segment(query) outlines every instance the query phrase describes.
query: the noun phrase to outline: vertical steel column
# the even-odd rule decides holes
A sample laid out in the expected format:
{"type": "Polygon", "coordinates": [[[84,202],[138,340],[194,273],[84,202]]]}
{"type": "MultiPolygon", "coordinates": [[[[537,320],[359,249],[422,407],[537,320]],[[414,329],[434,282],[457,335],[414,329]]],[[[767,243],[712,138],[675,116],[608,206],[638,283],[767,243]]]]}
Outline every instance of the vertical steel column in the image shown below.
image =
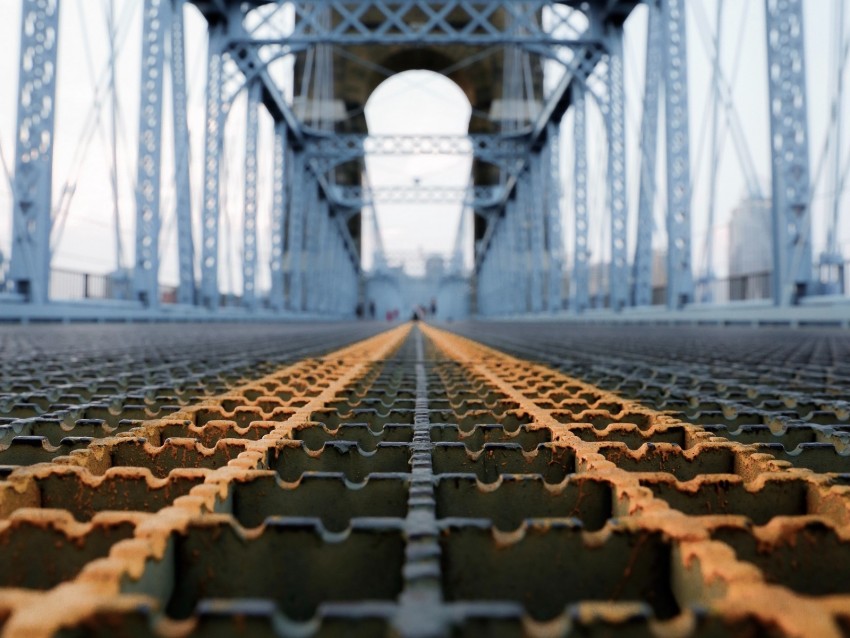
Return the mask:
{"type": "Polygon", "coordinates": [[[670,309],[680,308],[693,300],[694,292],[692,272],[691,245],[691,196],[690,173],[686,19],[685,0],[662,0],[665,41],[665,109],[666,131],[667,201],[668,209],[666,218],[668,241],[667,264],[667,304],[670,309]]]}
{"type": "Polygon", "coordinates": [[[319,273],[318,271],[319,297],[318,308],[321,313],[328,314],[330,297],[329,292],[331,275],[331,265],[332,247],[330,241],[330,231],[331,216],[330,206],[327,200],[323,198],[320,214],[319,255],[319,273]]]}
{"type": "Polygon", "coordinates": [[[13,231],[9,277],[14,282],[16,291],[33,303],[47,303],[49,296],[52,171],[59,12],[58,0],[24,0],[22,7],[15,172],[13,184],[13,231]]]}
{"type": "Polygon", "coordinates": [[[527,236],[525,231],[526,197],[525,179],[521,175],[516,184],[516,201],[508,210],[510,223],[512,243],[512,272],[514,297],[513,314],[524,314],[528,308],[528,283],[527,279],[528,267],[528,247],[527,236]]]}
{"type": "Polygon", "coordinates": [[[259,129],[259,110],[261,102],[261,84],[254,80],[247,88],[246,129],[245,148],[244,183],[243,250],[242,254],[243,270],[243,305],[250,309],[256,308],[257,222],[258,143],[259,129]]]}
{"type": "Polygon", "coordinates": [[[529,169],[527,175],[529,189],[526,200],[526,220],[529,231],[529,287],[530,291],[529,310],[533,313],[543,312],[544,284],[543,278],[545,262],[544,227],[545,216],[543,192],[544,188],[542,150],[531,153],[529,169]]]}
{"type": "Polygon", "coordinates": [[[303,310],[303,300],[302,277],[303,270],[302,261],[302,252],[304,237],[304,224],[306,189],[313,187],[312,183],[306,183],[308,177],[303,152],[294,151],[292,155],[293,164],[291,205],[289,216],[289,226],[287,236],[287,249],[288,257],[287,262],[289,273],[289,309],[298,312],[303,310]]]}
{"type": "Polygon", "coordinates": [[[284,308],[284,297],[285,293],[283,263],[284,236],[286,225],[286,176],[287,166],[286,162],[287,150],[287,127],[285,121],[275,122],[274,129],[273,158],[273,190],[271,236],[272,243],[270,268],[271,276],[270,304],[273,309],[280,310],[284,308]]]}
{"type": "Polygon", "coordinates": [[[772,166],[773,248],[774,257],[773,288],[774,304],[786,305],[807,294],[811,279],[812,257],[810,205],[810,175],[803,17],[801,0],[766,0],[766,15],[772,166]]]}
{"type": "Polygon", "coordinates": [[[511,226],[511,213],[514,205],[510,200],[505,208],[503,216],[496,230],[498,239],[497,250],[493,256],[492,270],[493,274],[490,284],[489,302],[491,315],[505,315],[513,311],[514,304],[518,304],[518,292],[509,288],[510,298],[499,297],[499,281],[508,282],[511,287],[517,283],[513,278],[513,264],[516,257],[516,249],[514,239],[515,235],[511,226]]]}
{"type": "Polygon", "coordinates": [[[654,207],[656,188],[656,169],[659,93],[663,59],[663,48],[664,44],[660,10],[656,0],[652,0],[646,3],[648,10],[648,25],[643,110],[641,128],[640,185],[638,208],[637,236],[633,270],[634,282],[634,305],[639,306],[651,305],[652,301],[652,262],[654,222],[654,207]]]}
{"type": "Polygon", "coordinates": [[[305,201],[304,244],[301,262],[301,268],[305,299],[305,309],[310,312],[316,312],[316,271],[318,266],[317,261],[317,238],[319,211],[319,196],[318,189],[315,184],[311,182],[305,201]]]}
{"type": "Polygon", "coordinates": [[[611,308],[616,311],[621,310],[627,302],[628,277],[627,270],[627,247],[626,243],[627,223],[625,116],[623,41],[622,26],[610,25],[607,36],[608,56],[608,71],[607,75],[608,95],[607,121],[608,127],[608,171],[607,175],[611,216],[611,256],[609,290],[611,308]]]}
{"type": "Polygon", "coordinates": [[[327,285],[328,307],[330,312],[336,315],[341,314],[342,310],[340,302],[340,292],[339,287],[345,275],[343,271],[341,259],[342,255],[342,247],[340,244],[336,213],[329,221],[328,229],[329,259],[329,268],[327,285]]]}
{"type": "Polygon", "coordinates": [[[316,197],[310,209],[311,218],[308,223],[309,235],[308,245],[310,254],[305,269],[309,283],[308,290],[308,297],[311,301],[311,309],[314,313],[319,311],[321,296],[322,267],[321,262],[321,240],[324,206],[323,199],[316,188],[316,197]]]}
{"type": "Polygon", "coordinates": [[[582,79],[575,79],[571,86],[571,98],[574,115],[574,202],[575,216],[574,261],[571,285],[572,295],[572,308],[579,314],[589,306],[589,262],[587,190],[588,182],[588,170],[586,140],[586,111],[585,88],[582,79]]]}
{"type": "Polygon", "coordinates": [[[194,245],[192,231],[191,198],[191,187],[189,165],[189,155],[190,143],[188,127],[186,70],[185,55],[184,0],[172,0],[171,33],[171,59],[170,64],[172,83],[172,112],[173,120],[177,232],[178,246],[179,284],[177,295],[178,302],[184,304],[195,304],[196,298],[194,263],[194,245]]]}
{"type": "Polygon", "coordinates": [[[145,0],[143,7],[143,24],[141,66],[141,79],[136,197],[136,232],[134,282],[135,296],[146,305],[154,307],[159,303],[158,273],[159,267],[160,195],[164,49],[164,41],[169,4],[164,0],[145,0]]]}
{"type": "Polygon", "coordinates": [[[547,234],[548,276],[548,296],[547,307],[550,312],[558,312],[561,308],[563,256],[563,241],[561,228],[560,183],[560,124],[552,122],[548,127],[548,133],[545,152],[547,211],[547,234]]]}
{"type": "Polygon", "coordinates": [[[206,113],[204,153],[202,223],[201,296],[203,305],[212,308],[218,307],[219,301],[218,276],[218,253],[220,201],[220,165],[223,142],[222,126],[224,121],[222,100],[223,78],[223,48],[225,37],[225,24],[211,24],[209,28],[209,39],[207,57],[206,113]]]}

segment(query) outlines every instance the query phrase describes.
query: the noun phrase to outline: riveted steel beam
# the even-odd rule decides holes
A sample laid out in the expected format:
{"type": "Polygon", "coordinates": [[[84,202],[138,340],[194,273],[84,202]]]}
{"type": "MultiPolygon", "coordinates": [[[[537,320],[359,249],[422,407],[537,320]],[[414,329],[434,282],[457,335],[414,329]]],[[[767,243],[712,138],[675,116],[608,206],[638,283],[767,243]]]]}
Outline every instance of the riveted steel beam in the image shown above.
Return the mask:
{"type": "Polygon", "coordinates": [[[159,259],[161,149],[163,92],[164,43],[170,5],[166,0],[145,0],[143,7],[143,23],[141,65],[141,80],[136,198],[136,232],[134,282],[134,291],[137,298],[148,306],[156,306],[159,300],[158,283],[159,259]]]}
{"type": "Polygon", "coordinates": [[[59,30],[59,0],[24,0],[22,7],[15,168],[13,184],[13,230],[10,267],[8,275],[18,293],[30,302],[41,303],[48,301],[49,293],[52,173],[58,36],[59,30]]]}
{"type": "Polygon", "coordinates": [[[812,255],[810,201],[810,167],[809,163],[806,74],[802,1],[798,0],[766,0],[766,17],[772,168],[773,244],[774,257],[773,296],[775,305],[789,305],[807,293],[811,280],[812,255]]]}
{"type": "Polygon", "coordinates": [[[257,81],[248,86],[247,96],[244,175],[244,188],[243,199],[244,203],[242,259],[243,275],[243,304],[250,309],[256,309],[257,223],[258,195],[257,189],[258,175],[258,157],[259,111],[261,95],[261,86],[257,81]]]}
{"type": "Polygon", "coordinates": [[[691,190],[690,177],[687,54],[687,38],[685,14],[686,4],[684,0],[662,0],[662,15],[664,23],[665,69],[665,110],[667,157],[667,231],[668,241],[667,264],[667,304],[670,309],[676,309],[693,300],[694,292],[691,260],[691,190]]]}
{"type": "Polygon", "coordinates": [[[192,305],[196,300],[194,245],[192,230],[191,189],[189,165],[189,152],[190,144],[188,126],[184,15],[185,0],[171,0],[172,6],[170,33],[171,55],[170,62],[172,89],[172,112],[175,143],[174,148],[177,233],[178,239],[178,265],[179,271],[178,302],[192,305]]]}
{"type": "Polygon", "coordinates": [[[287,220],[286,195],[288,182],[287,177],[288,165],[286,161],[287,155],[287,139],[286,126],[284,122],[276,122],[274,127],[273,168],[273,182],[271,240],[272,247],[270,264],[271,278],[270,303],[271,307],[278,310],[284,309],[285,301],[285,284],[283,267],[285,232],[287,220]]]}
{"type": "Polygon", "coordinates": [[[217,307],[219,302],[218,275],[218,258],[220,198],[220,165],[223,142],[223,131],[224,117],[222,109],[223,67],[225,28],[223,24],[210,25],[207,59],[207,79],[203,177],[201,280],[201,300],[204,305],[211,308],[217,307]]]}
{"type": "Polygon", "coordinates": [[[589,243],[588,234],[589,220],[587,204],[588,170],[586,140],[586,110],[585,89],[582,83],[574,82],[571,89],[574,115],[574,233],[573,269],[571,285],[572,309],[579,314],[589,307],[589,243]]]}
{"type": "Polygon", "coordinates": [[[655,194],[659,95],[663,63],[664,47],[660,9],[655,1],[647,2],[648,13],[648,24],[643,109],[641,129],[640,182],[636,245],[633,266],[634,290],[634,305],[639,306],[651,305],[652,300],[652,243],[654,227],[654,210],[655,194]]]}

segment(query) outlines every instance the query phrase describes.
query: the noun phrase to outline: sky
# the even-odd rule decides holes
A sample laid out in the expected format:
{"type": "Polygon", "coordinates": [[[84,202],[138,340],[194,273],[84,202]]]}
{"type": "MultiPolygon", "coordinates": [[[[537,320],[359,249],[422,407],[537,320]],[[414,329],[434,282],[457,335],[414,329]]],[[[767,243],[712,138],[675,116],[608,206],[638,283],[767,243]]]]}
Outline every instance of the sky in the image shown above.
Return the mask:
{"type": "MultiPolygon", "coordinates": [[[[133,0],[62,0],[54,175],[54,202],[69,183],[75,189],[62,234],[56,237],[53,265],[57,268],[100,273],[114,270],[116,263],[116,234],[121,237],[122,266],[133,264],[135,153],[137,125],[141,0],[133,0]],[[92,116],[96,84],[103,81],[108,52],[106,6],[114,1],[120,51],[118,59],[118,234],[110,182],[110,101],[101,99],[99,124],[85,137],[85,121],[92,116]]],[[[770,172],[763,0],[726,1],[722,67],[730,83],[748,147],[762,186],[768,193],[770,172]]],[[[365,114],[372,133],[464,133],[471,109],[463,93],[448,79],[426,71],[411,71],[386,80],[372,94],[365,114]]],[[[711,63],[703,42],[712,37],[716,0],[688,1],[689,84],[695,267],[700,268],[707,234],[708,145],[703,141],[708,114],[711,63]]],[[[391,261],[406,262],[411,270],[420,268],[424,254],[450,255],[460,216],[459,206],[376,206],[385,249],[391,261]]],[[[810,153],[813,172],[819,163],[830,116],[830,99],[837,81],[831,65],[835,0],[805,0],[805,13],[810,153]]],[[[241,128],[245,115],[241,98],[236,99],[229,114],[224,163],[225,181],[222,216],[221,285],[227,292],[241,289],[239,258],[241,247],[241,128]]],[[[639,158],[637,143],[641,111],[646,9],[640,6],[626,23],[625,34],[629,191],[633,238],[638,192],[639,158]]],[[[469,158],[429,156],[366,159],[372,185],[467,185],[469,158]]],[[[0,0],[0,39],[7,54],[0,59],[0,149],[10,170],[14,161],[18,33],[20,26],[20,0],[0,0]]],[[[194,210],[198,211],[202,149],[205,42],[204,22],[193,8],[186,13],[190,128],[194,210]]],[[[590,203],[592,259],[605,259],[607,250],[604,178],[604,135],[598,110],[589,108],[590,203]]],[[[744,179],[727,135],[718,173],[715,268],[722,275],[725,264],[725,234],[730,213],[745,194],[744,179]]],[[[161,281],[167,285],[177,282],[176,235],[173,212],[172,159],[167,150],[163,157],[163,217],[161,281]]],[[[572,256],[572,115],[562,121],[562,214],[565,252],[572,256]]],[[[825,212],[832,206],[829,157],[815,189],[813,235],[816,251],[823,245],[825,212]]],[[[271,119],[264,113],[261,119],[260,211],[269,211],[271,188],[271,119]]],[[[5,174],[0,177],[0,250],[8,254],[11,230],[11,192],[5,174]]],[[[267,265],[270,251],[268,215],[260,217],[259,261],[267,265]]],[[[850,223],[842,217],[840,244],[845,255],[850,254],[850,223]]],[[[842,111],[846,122],[841,149],[848,148],[850,99],[845,98],[842,111]]],[[[165,113],[164,149],[170,149],[170,113],[165,113]]],[[[659,218],[654,244],[664,246],[663,221],[659,218]]],[[[368,268],[372,243],[367,229],[363,244],[368,268]]],[[[268,266],[260,268],[260,288],[268,281],[268,266]]],[[[466,242],[467,264],[472,244],[466,242]]]]}

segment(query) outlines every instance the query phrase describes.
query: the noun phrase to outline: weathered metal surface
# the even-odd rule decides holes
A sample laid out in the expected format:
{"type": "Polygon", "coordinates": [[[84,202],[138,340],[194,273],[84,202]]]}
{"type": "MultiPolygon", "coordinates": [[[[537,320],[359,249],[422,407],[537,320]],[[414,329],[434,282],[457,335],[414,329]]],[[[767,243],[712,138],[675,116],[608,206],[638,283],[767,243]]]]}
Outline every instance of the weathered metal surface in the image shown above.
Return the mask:
{"type": "Polygon", "coordinates": [[[130,337],[120,328],[105,328],[97,342],[61,345],[53,338],[40,353],[25,330],[4,342],[1,459],[19,448],[49,455],[10,463],[0,486],[0,565],[0,625],[4,636],[84,635],[449,636],[527,636],[604,635],[617,632],[666,636],[730,634],[839,635],[850,626],[850,463],[846,462],[850,409],[846,397],[845,337],[752,331],[715,333],[670,329],[627,335],[605,328],[462,323],[452,328],[529,358],[519,359],[437,328],[401,326],[323,356],[315,355],[377,331],[377,326],[276,328],[143,328],[130,337]]]}

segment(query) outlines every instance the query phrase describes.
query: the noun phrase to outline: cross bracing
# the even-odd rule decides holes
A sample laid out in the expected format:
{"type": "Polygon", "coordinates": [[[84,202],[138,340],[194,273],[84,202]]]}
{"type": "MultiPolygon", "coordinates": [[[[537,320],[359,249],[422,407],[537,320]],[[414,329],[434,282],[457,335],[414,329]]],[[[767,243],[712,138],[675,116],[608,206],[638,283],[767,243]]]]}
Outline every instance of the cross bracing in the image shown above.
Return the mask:
{"type": "MultiPolygon", "coordinates": [[[[600,304],[617,312],[663,302],[673,313],[714,297],[715,276],[711,268],[695,273],[693,132],[687,24],[695,20],[704,31],[704,16],[680,0],[560,2],[553,0],[295,0],[238,2],[227,0],[145,0],[141,17],[140,97],[134,188],[133,261],[121,296],[153,316],[162,311],[161,265],[165,183],[173,184],[179,279],[175,299],[183,308],[217,312],[222,301],[222,233],[239,237],[240,303],[246,312],[349,314],[362,297],[361,210],[377,205],[457,204],[469,210],[474,223],[474,305],[480,314],[585,312],[600,304]],[[469,135],[377,135],[369,133],[362,115],[367,97],[383,78],[418,65],[439,70],[463,87],[473,112],[469,135]],[[469,188],[427,185],[369,186],[366,158],[404,155],[471,157],[469,188]],[[200,128],[188,124],[184,5],[193,4],[206,19],[205,116],[200,128]],[[623,24],[641,3],[649,10],[639,139],[630,139],[626,86],[629,82],[623,24]],[[239,229],[225,229],[226,134],[236,102],[245,105],[239,229]],[[189,129],[204,137],[197,202],[190,197],[189,129]],[[271,185],[262,179],[260,168],[266,161],[260,126],[273,122],[271,185]],[[653,271],[660,233],[666,246],[663,291],[659,297],[653,271]],[[588,153],[601,143],[605,165],[602,185],[593,175],[588,153]],[[632,185],[627,163],[632,149],[638,148],[639,179],[632,185]],[[499,302],[506,283],[520,292],[508,305],[499,302]],[[564,242],[564,206],[570,210],[569,245],[564,242]],[[573,128],[563,144],[561,123],[566,114],[573,128]],[[270,287],[261,289],[259,271],[269,271],[270,287]],[[162,175],[164,156],[174,166],[174,175],[162,175]],[[629,191],[639,192],[636,210],[630,210],[629,191]],[[562,151],[572,172],[561,173],[562,151]]],[[[769,297],[777,307],[796,305],[823,290],[843,290],[843,260],[835,238],[844,183],[840,150],[832,152],[833,212],[819,266],[830,271],[823,286],[814,269],[812,197],[819,175],[810,169],[803,0],[765,0],[771,156],[769,297]]],[[[22,0],[16,147],[12,171],[13,223],[4,301],[33,306],[50,306],[51,234],[55,229],[52,167],[55,113],[62,105],[55,82],[63,67],[56,50],[62,0],[22,0]]],[[[751,196],[762,193],[719,54],[719,17],[714,42],[713,99],[721,116],[712,118],[712,140],[717,141],[718,120],[726,120],[751,196]]],[[[835,44],[837,77],[829,147],[840,148],[847,30],[838,25],[835,44]]],[[[118,266],[122,263],[119,227],[118,266]]]]}

